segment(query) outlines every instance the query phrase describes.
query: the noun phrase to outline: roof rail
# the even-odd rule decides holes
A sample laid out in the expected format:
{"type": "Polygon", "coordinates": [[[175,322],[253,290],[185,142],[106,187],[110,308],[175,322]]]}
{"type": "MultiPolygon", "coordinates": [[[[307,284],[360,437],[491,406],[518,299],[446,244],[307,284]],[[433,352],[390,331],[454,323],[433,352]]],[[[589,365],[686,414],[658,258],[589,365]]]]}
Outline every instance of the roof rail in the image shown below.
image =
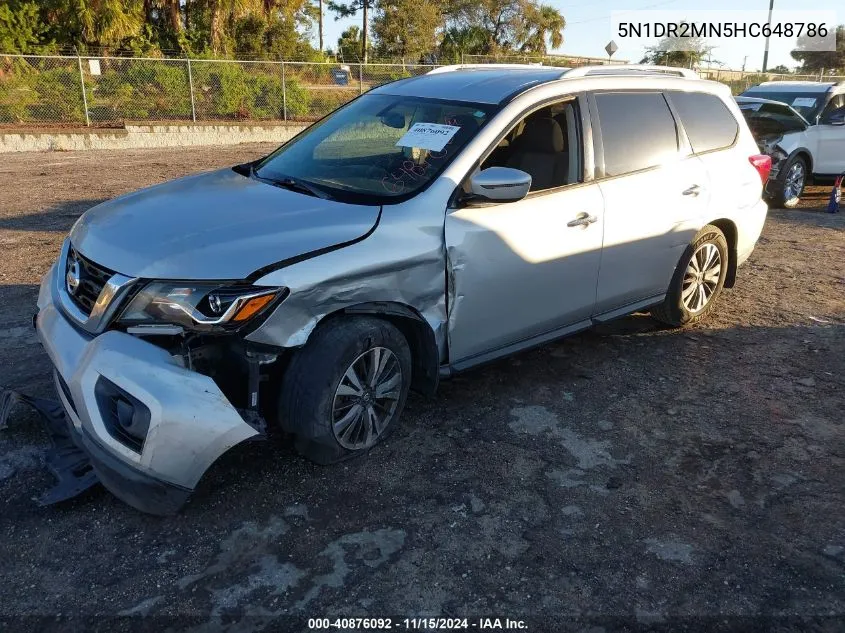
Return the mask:
{"type": "MultiPolygon", "coordinates": [[[[437,67],[429,71],[425,74],[438,74],[455,71],[464,70],[482,70],[486,69],[519,70],[526,70],[538,68],[554,68],[537,64],[521,64],[492,63],[488,64],[456,64],[437,67]]],[[[566,71],[566,68],[560,68],[561,72],[566,71]]]]}
{"type": "Polygon", "coordinates": [[[836,81],[803,80],[802,80],[776,80],[770,81],[761,82],[759,85],[763,86],[768,85],[814,85],[818,86],[823,85],[837,85],[836,81]]]}
{"type": "Polygon", "coordinates": [[[657,65],[639,64],[615,64],[611,65],[602,65],[586,66],[570,69],[563,75],[566,79],[594,75],[614,75],[637,74],[651,74],[674,75],[691,79],[700,79],[699,75],[694,71],[690,69],[657,65]]]}

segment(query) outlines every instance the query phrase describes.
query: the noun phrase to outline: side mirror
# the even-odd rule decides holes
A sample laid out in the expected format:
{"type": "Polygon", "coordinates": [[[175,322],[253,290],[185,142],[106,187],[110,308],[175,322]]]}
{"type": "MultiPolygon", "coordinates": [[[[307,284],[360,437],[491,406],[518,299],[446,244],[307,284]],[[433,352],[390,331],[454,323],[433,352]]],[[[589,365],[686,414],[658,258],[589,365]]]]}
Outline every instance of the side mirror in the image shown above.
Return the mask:
{"type": "Polygon", "coordinates": [[[845,125],[845,107],[839,107],[829,112],[822,118],[821,123],[827,125],[840,126],[845,125]]]}
{"type": "Polygon", "coordinates": [[[514,202],[523,199],[529,192],[533,180],[529,174],[520,170],[504,167],[491,167],[472,175],[470,183],[470,189],[474,198],[493,202],[514,202]]]}

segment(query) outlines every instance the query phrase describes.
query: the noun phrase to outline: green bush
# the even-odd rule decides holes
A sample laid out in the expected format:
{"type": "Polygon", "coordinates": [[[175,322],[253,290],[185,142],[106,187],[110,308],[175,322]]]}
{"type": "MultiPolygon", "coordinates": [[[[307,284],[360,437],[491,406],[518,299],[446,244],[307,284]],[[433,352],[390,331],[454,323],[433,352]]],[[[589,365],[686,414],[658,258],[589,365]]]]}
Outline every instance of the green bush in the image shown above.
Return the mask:
{"type": "Polygon", "coordinates": [[[361,91],[356,87],[351,89],[311,88],[311,107],[309,113],[309,120],[315,120],[325,116],[358,96],[361,91]]]}
{"type": "Polygon", "coordinates": [[[119,120],[134,119],[185,119],[191,116],[190,92],[186,64],[181,62],[162,62],[143,60],[142,61],[120,62],[116,67],[106,69],[101,76],[91,78],[96,81],[95,86],[90,92],[89,104],[93,119],[119,120]]]}
{"type": "Polygon", "coordinates": [[[37,95],[37,101],[28,106],[30,120],[56,122],[84,122],[85,118],[82,99],[80,82],[78,73],[70,70],[60,68],[44,71],[33,75],[32,84],[37,95]]]}
{"type": "Polygon", "coordinates": [[[198,118],[256,120],[283,119],[285,96],[287,103],[287,114],[289,118],[307,116],[310,104],[310,95],[295,78],[287,78],[283,92],[280,66],[271,66],[273,72],[267,72],[260,67],[247,72],[240,64],[228,63],[198,63],[194,76],[198,118]]]}
{"type": "Polygon", "coordinates": [[[38,102],[38,95],[30,85],[26,78],[9,74],[4,76],[0,74],[0,122],[9,123],[17,123],[29,121],[29,108],[38,102]]]}

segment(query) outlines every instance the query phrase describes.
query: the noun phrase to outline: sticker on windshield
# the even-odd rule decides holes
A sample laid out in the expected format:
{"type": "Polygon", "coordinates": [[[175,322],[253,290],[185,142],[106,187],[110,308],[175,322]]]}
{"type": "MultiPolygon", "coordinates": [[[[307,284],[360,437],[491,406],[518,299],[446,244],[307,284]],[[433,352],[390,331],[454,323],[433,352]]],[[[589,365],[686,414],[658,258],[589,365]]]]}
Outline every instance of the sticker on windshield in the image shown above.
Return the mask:
{"type": "Polygon", "coordinates": [[[810,108],[815,107],[817,100],[816,98],[799,97],[794,99],[791,105],[794,107],[803,107],[810,108]]]}
{"type": "Polygon", "coordinates": [[[432,123],[415,123],[399,140],[395,145],[401,147],[407,147],[424,149],[432,151],[441,151],[458,131],[460,127],[456,126],[432,123]]]}

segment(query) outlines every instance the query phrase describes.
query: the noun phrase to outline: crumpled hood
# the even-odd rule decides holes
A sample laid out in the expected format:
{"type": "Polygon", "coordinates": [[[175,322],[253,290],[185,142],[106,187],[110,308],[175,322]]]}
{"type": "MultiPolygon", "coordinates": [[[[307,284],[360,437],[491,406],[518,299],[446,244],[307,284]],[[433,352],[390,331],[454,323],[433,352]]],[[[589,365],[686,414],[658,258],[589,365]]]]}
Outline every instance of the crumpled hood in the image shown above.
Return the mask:
{"type": "Polygon", "coordinates": [[[241,175],[230,169],[186,177],[125,195],[98,205],[86,212],[71,230],[71,242],[80,253],[100,265],[128,276],[161,279],[202,280],[240,280],[261,268],[289,258],[344,244],[365,236],[378,221],[380,207],[354,205],[321,199],[270,185],[241,175]]]}

